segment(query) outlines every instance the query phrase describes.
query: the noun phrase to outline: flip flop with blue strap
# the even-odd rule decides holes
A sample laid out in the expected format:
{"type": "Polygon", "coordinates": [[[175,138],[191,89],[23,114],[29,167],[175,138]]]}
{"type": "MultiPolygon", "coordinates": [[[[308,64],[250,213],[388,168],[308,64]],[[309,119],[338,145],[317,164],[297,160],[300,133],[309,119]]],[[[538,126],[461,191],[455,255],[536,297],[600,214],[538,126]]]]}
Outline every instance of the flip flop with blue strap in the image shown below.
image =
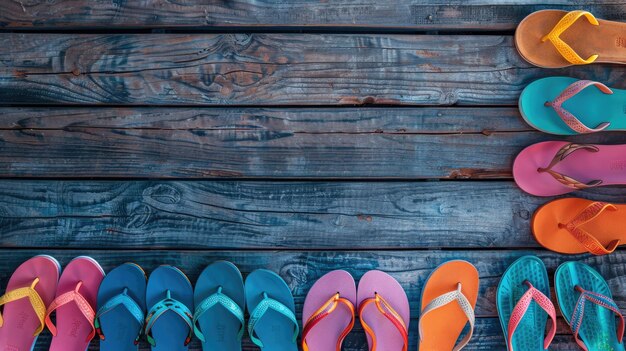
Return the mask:
{"type": "Polygon", "coordinates": [[[151,346],[152,351],[187,351],[193,334],[193,289],[190,282],[183,272],[173,266],[160,266],[152,272],[148,281],[146,293],[146,301],[149,309],[145,323],[145,337],[151,346]]]}
{"type": "Polygon", "coordinates": [[[261,269],[252,272],[245,280],[245,291],[246,303],[250,316],[248,329],[251,340],[264,351],[298,351],[297,340],[299,333],[299,326],[295,314],[295,304],[291,291],[282,278],[272,271],[261,269]]]}
{"type": "Polygon", "coordinates": [[[137,351],[144,324],[146,305],[145,299],[146,293],[146,277],[144,272],[138,265],[131,263],[125,263],[111,271],[104,279],[99,287],[97,301],[98,311],[96,315],[94,325],[99,336],[101,351],[137,351]]]}
{"type": "Polygon", "coordinates": [[[194,299],[195,304],[194,323],[195,336],[200,340],[204,351],[218,350],[223,351],[242,351],[241,342],[244,331],[244,318],[245,300],[243,279],[239,269],[232,263],[224,261],[218,261],[208,266],[201,274],[195,286],[194,299]]]}
{"type": "Polygon", "coordinates": [[[555,274],[555,289],[561,312],[566,321],[570,325],[576,341],[581,348],[586,351],[598,351],[603,350],[624,351],[624,346],[622,341],[624,334],[624,318],[613,299],[609,286],[599,273],[589,266],[579,262],[567,262],[560,265],[555,274]]]}

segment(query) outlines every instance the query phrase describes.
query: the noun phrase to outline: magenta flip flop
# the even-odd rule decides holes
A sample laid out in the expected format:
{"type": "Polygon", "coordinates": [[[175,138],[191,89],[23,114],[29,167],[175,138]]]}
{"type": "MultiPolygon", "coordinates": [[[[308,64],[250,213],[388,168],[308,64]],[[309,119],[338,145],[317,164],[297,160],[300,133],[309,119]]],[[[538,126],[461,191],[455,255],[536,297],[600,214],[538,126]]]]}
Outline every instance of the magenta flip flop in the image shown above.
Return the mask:
{"type": "Polygon", "coordinates": [[[65,268],[59,280],[56,297],[47,310],[45,322],[53,336],[49,351],[85,351],[88,347],[96,332],[94,323],[98,289],[105,275],[103,270],[93,258],[81,256],[72,260],[65,268]],[[51,314],[56,311],[56,326],[51,319],[51,314]]]}
{"type": "Polygon", "coordinates": [[[369,350],[399,350],[406,351],[408,347],[408,328],[410,320],[410,310],[408,298],[402,286],[391,276],[381,271],[373,270],[366,273],[361,279],[358,286],[357,300],[358,304],[358,314],[367,336],[369,350]]]}
{"type": "Polygon", "coordinates": [[[341,351],[342,342],[354,326],[355,318],[355,309],[357,294],[355,281],[349,273],[343,270],[336,270],[326,274],[315,283],[306,296],[303,309],[303,323],[302,346],[304,351],[341,351]]]}
{"type": "Polygon", "coordinates": [[[47,306],[51,304],[55,296],[61,267],[53,257],[41,255],[33,257],[20,265],[14,272],[9,280],[5,293],[0,299],[0,305],[5,305],[0,320],[0,350],[33,350],[38,336],[44,328],[44,320],[47,306]]]}
{"type": "Polygon", "coordinates": [[[550,141],[537,143],[526,148],[515,159],[513,167],[513,175],[518,186],[528,193],[538,196],[555,196],[578,190],[607,185],[621,185],[626,184],[626,145],[603,145],[579,144],[557,141],[550,141]]]}

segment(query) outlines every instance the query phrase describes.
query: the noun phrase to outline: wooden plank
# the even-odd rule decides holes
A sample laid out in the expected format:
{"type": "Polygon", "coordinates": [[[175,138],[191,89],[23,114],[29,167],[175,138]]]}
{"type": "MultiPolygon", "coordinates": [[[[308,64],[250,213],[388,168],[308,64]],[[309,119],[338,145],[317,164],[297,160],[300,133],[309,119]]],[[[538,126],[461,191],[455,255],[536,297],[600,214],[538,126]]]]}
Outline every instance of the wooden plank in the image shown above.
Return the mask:
{"type": "Polygon", "coordinates": [[[584,8],[600,18],[620,20],[626,17],[626,5],[620,1],[558,1],[552,0],[539,2],[528,0],[512,2],[506,1],[490,1],[437,0],[433,1],[397,0],[382,1],[364,0],[339,0],[316,2],[301,0],[262,2],[249,0],[207,1],[191,0],[182,2],[152,1],[139,3],[122,1],[102,2],[79,0],[64,0],[51,2],[0,1],[0,29],[84,29],[88,28],[107,29],[112,27],[150,29],[158,28],[209,29],[231,30],[257,28],[285,29],[370,30],[374,29],[415,30],[511,30],[528,14],[537,10],[558,8],[569,11],[584,8]]]}
{"type": "MultiPolygon", "coordinates": [[[[511,182],[288,182],[120,181],[6,181],[0,181],[0,243],[2,247],[141,248],[251,248],[337,249],[496,248],[533,248],[538,246],[530,234],[530,219],[536,208],[550,199],[526,195],[511,182]]],[[[623,202],[623,190],[604,188],[575,194],[599,201],[623,202]]]]}
{"type": "MultiPolygon", "coordinates": [[[[255,269],[263,267],[276,271],[286,280],[294,295],[299,313],[307,291],[316,280],[327,271],[340,268],[345,269],[358,278],[371,269],[379,269],[390,273],[403,285],[409,298],[413,320],[410,326],[410,349],[416,349],[417,333],[417,324],[415,319],[418,315],[420,293],[428,274],[438,265],[451,259],[467,259],[476,265],[481,275],[481,286],[476,312],[479,319],[477,333],[470,350],[502,350],[503,341],[496,317],[495,298],[496,287],[500,277],[509,264],[519,257],[529,253],[538,254],[547,265],[549,272],[553,272],[560,263],[571,259],[580,260],[595,267],[608,281],[616,301],[621,308],[626,307],[626,291],[623,287],[623,275],[626,268],[626,252],[621,251],[609,256],[598,257],[584,256],[566,256],[543,252],[503,251],[390,251],[386,252],[278,251],[172,251],[92,251],[50,250],[45,252],[54,255],[64,264],[77,255],[88,254],[97,259],[107,271],[124,262],[131,260],[150,270],[161,264],[173,264],[183,268],[193,283],[202,269],[208,264],[219,259],[227,259],[237,264],[245,275],[255,269]]],[[[19,263],[42,250],[0,250],[0,282],[4,287],[10,274],[19,263]]],[[[354,333],[347,342],[348,350],[365,350],[362,333],[354,333]]],[[[562,350],[575,350],[571,336],[557,337],[557,344],[551,349],[562,350]]],[[[565,326],[561,323],[559,333],[567,333],[565,326]]],[[[200,350],[195,343],[193,350],[200,350]]],[[[253,350],[249,345],[246,350],[253,350]]]]}
{"type": "Polygon", "coordinates": [[[114,35],[40,34],[0,33],[0,46],[8,49],[0,52],[0,104],[69,104],[204,105],[516,105],[521,90],[530,82],[543,76],[566,75],[597,80],[618,88],[626,81],[626,68],[597,65],[550,70],[530,66],[518,56],[510,36],[473,36],[290,34],[193,34],[114,35]]]}
{"type": "MultiPolygon", "coordinates": [[[[230,178],[389,179],[510,179],[513,157],[531,143],[559,138],[529,129],[514,108],[397,108],[213,109],[200,108],[190,109],[127,108],[105,109],[73,108],[52,109],[42,108],[3,108],[0,129],[6,129],[0,136],[0,178],[27,177],[92,178],[96,177],[135,178],[230,178]]],[[[626,143],[626,134],[595,134],[570,138],[578,142],[611,143],[626,143]]]]}

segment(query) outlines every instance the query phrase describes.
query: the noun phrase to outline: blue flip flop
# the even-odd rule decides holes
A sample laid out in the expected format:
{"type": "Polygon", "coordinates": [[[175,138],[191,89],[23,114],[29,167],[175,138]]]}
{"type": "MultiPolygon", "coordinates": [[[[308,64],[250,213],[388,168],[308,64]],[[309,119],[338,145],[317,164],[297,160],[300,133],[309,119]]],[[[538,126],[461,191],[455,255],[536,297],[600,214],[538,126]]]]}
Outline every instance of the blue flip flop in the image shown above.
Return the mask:
{"type": "Polygon", "coordinates": [[[534,256],[524,256],[515,261],[505,272],[498,286],[496,299],[498,314],[507,344],[507,351],[532,351],[547,350],[556,332],[556,323],[555,308],[550,299],[550,288],[548,275],[544,263],[538,258],[534,256]],[[552,319],[552,326],[548,335],[544,338],[548,316],[552,319]]]}
{"type": "Polygon", "coordinates": [[[537,80],[528,85],[523,91],[519,100],[519,106],[521,114],[528,124],[537,129],[546,133],[561,135],[574,135],[605,130],[609,131],[626,130],[626,118],[624,118],[624,101],[626,101],[626,90],[611,89],[598,82],[587,81],[566,77],[550,77],[537,80]]]}
{"type": "Polygon", "coordinates": [[[290,289],[281,277],[269,270],[261,269],[253,271],[246,279],[245,286],[246,303],[250,316],[248,329],[251,340],[264,351],[298,351],[297,340],[299,333],[299,326],[295,314],[295,303],[290,289]]]}
{"type": "Polygon", "coordinates": [[[615,302],[613,301],[611,292],[607,283],[597,271],[587,265],[577,262],[566,262],[559,266],[555,274],[555,290],[562,315],[571,328],[577,343],[585,350],[590,351],[610,350],[615,351],[624,351],[624,346],[622,341],[624,333],[624,318],[615,302]],[[616,318],[620,324],[616,326],[616,318]]]}
{"type": "Polygon", "coordinates": [[[146,308],[145,298],[146,294],[146,278],[145,273],[138,265],[131,263],[125,263],[107,274],[99,287],[97,299],[98,311],[96,315],[94,325],[100,338],[100,351],[136,351],[143,328],[146,308]]]}
{"type": "Polygon", "coordinates": [[[203,350],[208,351],[218,350],[223,351],[241,351],[241,342],[244,331],[244,318],[245,300],[243,279],[239,269],[232,263],[224,261],[218,261],[208,266],[201,274],[195,286],[194,299],[195,304],[194,323],[195,336],[201,341],[203,350]]]}
{"type": "Polygon", "coordinates": [[[187,351],[193,334],[193,289],[190,282],[183,272],[173,266],[160,266],[152,272],[148,281],[146,295],[146,301],[150,309],[147,316],[145,330],[146,337],[151,346],[153,351],[187,351]]]}

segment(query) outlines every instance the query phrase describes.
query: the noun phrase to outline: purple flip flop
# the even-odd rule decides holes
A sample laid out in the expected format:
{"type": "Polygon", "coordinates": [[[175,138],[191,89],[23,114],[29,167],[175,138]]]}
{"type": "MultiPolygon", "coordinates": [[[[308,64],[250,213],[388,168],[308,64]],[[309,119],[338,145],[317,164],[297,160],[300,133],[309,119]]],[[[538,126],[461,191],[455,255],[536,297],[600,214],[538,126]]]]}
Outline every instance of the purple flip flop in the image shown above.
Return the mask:
{"type": "Polygon", "coordinates": [[[305,351],[329,351],[334,350],[341,351],[342,342],[352,328],[355,322],[356,286],[354,279],[349,273],[343,270],[336,270],[326,274],[317,281],[310,290],[305,300],[303,310],[303,323],[302,346],[305,351]]]}

